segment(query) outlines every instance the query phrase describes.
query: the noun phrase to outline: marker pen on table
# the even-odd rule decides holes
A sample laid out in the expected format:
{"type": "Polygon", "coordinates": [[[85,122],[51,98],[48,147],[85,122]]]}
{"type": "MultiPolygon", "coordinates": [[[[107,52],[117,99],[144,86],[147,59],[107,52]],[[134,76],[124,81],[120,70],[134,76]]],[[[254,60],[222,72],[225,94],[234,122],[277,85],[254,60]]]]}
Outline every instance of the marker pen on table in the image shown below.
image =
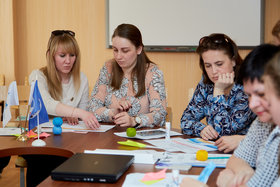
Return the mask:
{"type": "Polygon", "coordinates": [[[208,157],[208,159],[229,159],[231,157],[229,156],[225,157],[208,157]]]}
{"type": "Polygon", "coordinates": [[[200,174],[198,178],[199,181],[205,183],[206,183],[209,177],[213,171],[216,167],[216,164],[212,162],[209,162],[207,165],[200,174]]]}

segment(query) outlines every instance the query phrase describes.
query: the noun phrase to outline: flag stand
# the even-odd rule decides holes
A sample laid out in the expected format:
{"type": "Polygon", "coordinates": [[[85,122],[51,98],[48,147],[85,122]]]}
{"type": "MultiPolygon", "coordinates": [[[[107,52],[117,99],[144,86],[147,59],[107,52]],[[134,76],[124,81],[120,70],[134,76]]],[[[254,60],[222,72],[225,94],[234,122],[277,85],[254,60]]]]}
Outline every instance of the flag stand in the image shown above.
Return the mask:
{"type": "Polygon", "coordinates": [[[46,144],[46,142],[40,139],[39,134],[40,136],[40,132],[39,119],[39,112],[37,115],[37,135],[38,139],[37,139],[32,142],[32,146],[37,146],[37,147],[41,146],[45,146],[46,144]]]}
{"type": "MultiPolygon", "coordinates": [[[[22,127],[21,126],[21,117],[19,114],[19,121],[21,130],[21,132],[23,128],[23,131],[19,137],[18,136],[17,140],[20,141],[24,142],[28,140],[29,138],[26,133],[26,129],[27,121],[29,110],[30,108],[28,104],[27,114],[26,115],[24,128],[22,127]]],[[[19,109],[20,111],[20,108],[19,109]]],[[[19,113],[20,115],[20,112],[19,113]]]]}

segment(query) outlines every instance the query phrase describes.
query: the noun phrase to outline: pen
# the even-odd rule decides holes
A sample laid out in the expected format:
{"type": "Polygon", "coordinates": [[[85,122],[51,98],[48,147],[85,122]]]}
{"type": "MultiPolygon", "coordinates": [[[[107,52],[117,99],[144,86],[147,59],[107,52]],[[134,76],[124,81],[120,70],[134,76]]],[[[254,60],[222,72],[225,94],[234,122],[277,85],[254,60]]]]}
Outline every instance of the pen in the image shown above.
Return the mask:
{"type": "Polygon", "coordinates": [[[229,159],[231,157],[208,157],[208,159],[229,159]]]}

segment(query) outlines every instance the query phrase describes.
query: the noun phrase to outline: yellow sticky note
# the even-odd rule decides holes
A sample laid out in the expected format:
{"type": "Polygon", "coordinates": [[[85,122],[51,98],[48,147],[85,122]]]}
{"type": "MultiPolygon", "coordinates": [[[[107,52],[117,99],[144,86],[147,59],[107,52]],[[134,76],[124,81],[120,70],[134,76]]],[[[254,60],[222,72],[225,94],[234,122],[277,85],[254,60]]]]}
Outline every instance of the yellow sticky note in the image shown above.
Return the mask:
{"type": "Polygon", "coordinates": [[[159,179],[157,180],[145,181],[139,180],[146,185],[151,185],[160,181],[164,179],[159,179]]]}
{"type": "Polygon", "coordinates": [[[141,143],[134,141],[129,140],[125,141],[119,141],[116,143],[123,145],[137,147],[141,148],[146,147],[146,144],[141,143]]]}

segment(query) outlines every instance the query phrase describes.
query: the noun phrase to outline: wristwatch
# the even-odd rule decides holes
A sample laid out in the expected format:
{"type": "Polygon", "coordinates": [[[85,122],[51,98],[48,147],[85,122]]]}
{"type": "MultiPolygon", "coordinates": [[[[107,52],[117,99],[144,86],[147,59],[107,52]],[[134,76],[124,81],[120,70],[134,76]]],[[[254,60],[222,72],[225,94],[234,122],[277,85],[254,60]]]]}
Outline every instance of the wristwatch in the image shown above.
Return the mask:
{"type": "Polygon", "coordinates": [[[141,123],[142,121],[140,117],[138,116],[136,116],[135,119],[136,125],[133,127],[138,127],[141,123]]]}

